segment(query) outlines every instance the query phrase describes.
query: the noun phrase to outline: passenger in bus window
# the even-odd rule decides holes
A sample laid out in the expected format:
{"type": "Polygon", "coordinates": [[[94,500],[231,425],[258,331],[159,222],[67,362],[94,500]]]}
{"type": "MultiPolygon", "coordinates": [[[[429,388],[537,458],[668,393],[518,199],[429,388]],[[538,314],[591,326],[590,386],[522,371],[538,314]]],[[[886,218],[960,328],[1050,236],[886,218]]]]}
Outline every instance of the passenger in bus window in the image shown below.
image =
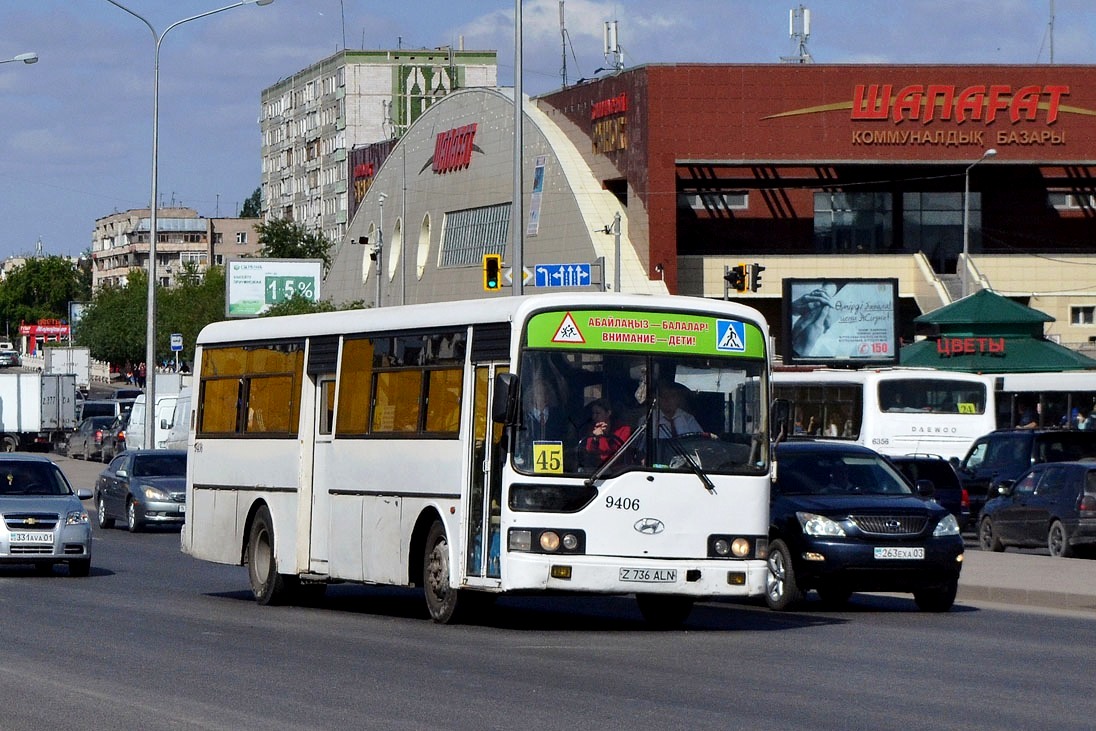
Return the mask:
{"type": "Polygon", "coordinates": [[[530,431],[531,439],[539,441],[562,441],[566,435],[568,421],[563,409],[559,405],[559,398],[554,389],[543,374],[535,373],[527,401],[526,428],[530,431]]]}
{"type": "Polygon", "coordinates": [[[825,430],[825,436],[834,437],[844,435],[845,429],[845,419],[843,414],[840,410],[836,409],[831,412],[829,423],[825,430]]]}
{"type": "Polygon", "coordinates": [[[658,393],[659,405],[658,428],[658,436],[662,438],[667,437],[703,433],[703,429],[695,417],[685,409],[687,398],[688,388],[682,384],[675,382],[665,382],[659,385],[658,393]]]}
{"type": "Polygon", "coordinates": [[[1036,428],[1038,425],[1038,420],[1036,415],[1036,411],[1032,408],[1030,403],[1022,402],[1019,408],[1019,416],[1015,426],[1018,428],[1036,428]]]}
{"type": "Polygon", "coordinates": [[[591,424],[588,434],[581,440],[581,446],[588,458],[586,463],[600,464],[618,451],[631,434],[631,428],[628,424],[616,423],[610,402],[602,397],[591,402],[588,407],[591,414],[591,424]]]}
{"type": "Polygon", "coordinates": [[[804,423],[804,418],[802,409],[797,407],[795,410],[793,429],[793,434],[800,435],[805,434],[807,429],[804,423]]]}

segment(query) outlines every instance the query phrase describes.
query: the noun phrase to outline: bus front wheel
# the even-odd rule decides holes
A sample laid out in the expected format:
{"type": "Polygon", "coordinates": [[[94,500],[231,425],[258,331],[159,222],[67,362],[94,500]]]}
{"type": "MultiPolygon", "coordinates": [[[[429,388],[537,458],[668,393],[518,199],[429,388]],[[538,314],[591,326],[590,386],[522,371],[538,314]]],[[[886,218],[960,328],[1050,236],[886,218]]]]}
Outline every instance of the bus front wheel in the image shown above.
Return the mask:
{"type": "Polygon", "coordinates": [[[425,546],[423,562],[423,581],[426,603],[431,618],[437,623],[447,624],[456,620],[460,595],[460,591],[450,585],[450,561],[449,546],[444,526],[441,521],[435,521],[428,532],[425,546]]]}
{"type": "Polygon", "coordinates": [[[264,506],[257,511],[250,530],[247,548],[248,573],[252,591],[258,604],[263,605],[276,605],[284,602],[292,591],[290,585],[292,577],[277,573],[274,549],[274,534],[272,520],[268,508],[264,506]]]}

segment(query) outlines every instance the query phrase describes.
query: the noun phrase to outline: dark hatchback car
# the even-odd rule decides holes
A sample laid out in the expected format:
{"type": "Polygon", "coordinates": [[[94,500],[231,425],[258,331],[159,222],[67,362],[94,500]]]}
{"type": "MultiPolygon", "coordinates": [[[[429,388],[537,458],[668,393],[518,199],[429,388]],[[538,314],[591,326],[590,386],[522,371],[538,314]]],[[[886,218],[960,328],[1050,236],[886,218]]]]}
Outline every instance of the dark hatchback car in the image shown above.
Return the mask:
{"type": "Polygon", "coordinates": [[[1053,557],[1072,557],[1080,549],[1092,550],[1096,543],[1096,461],[1085,461],[1041,464],[1035,466],[1015,482],[1007,481],[998,488],[999,496],[988,501],[979,524],[979,544],[984,550],[1003,551],[1007,546],[1028,547],[1046,546],[1053,557]]]}
{"type": "Polygon", "coordinates": [[[952,464],[941,456],[921,454],[890,456],[891,462],[916,486],[919,481],[925,480],[931,482],[933,486],[931,498],[948,510],[958,521],[961,529],[973,528],[969,496],[967,491],[962,485],[952,464]]]}
{"type": "Polygon", "coordinates": [[[69,457],[90,460],[99,458],[102,450],[102,441],[104,433],[109,429],[114,420],[112,416],[92,416],[81,420],[76,430],[67,434],[66,441],[66,453],[69,457]]]}
{"type": "Polygon", "coordinates": [[[129,531],[137,532],[150,525],[183,525],[186,513],[185,500],[186,450],[129,450],[114,458],[98,477],[95,488],[97,521],[100,528],[112,528],[116,519],[124,520],[129,531]]]}
{"type": "Polygon", "coordinates": [[[954,466],[963,486],[968,490],[972,519],[977,522],[984,504],[996,494],[996,486],[1004,480],[1016,480],[1034,465],[1049,462],[1062,462],[1096,456],[1096,431],[1078,430],[1008,429],[992,432],[976,439],[961,462],[954,466]]]}
{"type": "Polygon", "coordinates": [[[783,611],[798,602],[806,590],[814,590],[826,603],[836,607],[845,603],[853,592],[912,592],[919,608],[924,611],[946,611],[954,604],[962,562],[963,544],[958,522],[946,509],[916,493],[888,460],[868,448],[850,444],[794,441],[779,444],[776,449],[777,477],[772,487],[770,515],[769,578],[765,599],[770,608],[783,611]]]}

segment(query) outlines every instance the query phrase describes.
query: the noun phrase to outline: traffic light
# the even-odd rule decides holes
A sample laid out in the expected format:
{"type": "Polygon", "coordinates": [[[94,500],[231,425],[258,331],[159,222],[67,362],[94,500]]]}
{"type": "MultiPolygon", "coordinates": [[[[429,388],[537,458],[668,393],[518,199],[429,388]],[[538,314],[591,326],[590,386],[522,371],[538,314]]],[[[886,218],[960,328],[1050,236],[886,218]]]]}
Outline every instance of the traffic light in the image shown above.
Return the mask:
{"type": "Polygon", "coordinates": [[[501,289],[501,256],[497,254],[485,254],[483,257],[483,286],[485,291],[493,291],[501,289]]]}
{"type": "Polygon", "coordinates": [[[743,292],[747,290],[746,271],[747,268],[745,264],[739,264],[736,266],[730,267],[724,277],[731,287],[739,292],[743,292]]]}
{"type": "Polygon", "coordinates": [[[753,263],[750,268],[750,290],[756,293],[761,286],[761,273],[767,268],[757,263],[753,263]]]}

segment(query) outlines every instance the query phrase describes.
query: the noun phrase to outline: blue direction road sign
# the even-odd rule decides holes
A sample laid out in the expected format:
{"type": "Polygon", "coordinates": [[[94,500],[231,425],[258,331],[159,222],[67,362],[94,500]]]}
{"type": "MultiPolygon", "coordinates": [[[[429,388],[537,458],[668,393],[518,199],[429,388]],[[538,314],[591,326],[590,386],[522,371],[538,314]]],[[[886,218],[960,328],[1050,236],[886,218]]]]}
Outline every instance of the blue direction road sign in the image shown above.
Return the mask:
{"type": "Polygon", "coordinates": [[[572,287],[587,286],[591,284],[591,263],[569,263],[567,264],[558,264],[538,265],[534,267],[535,278],[534,287],[572,287]]]}

